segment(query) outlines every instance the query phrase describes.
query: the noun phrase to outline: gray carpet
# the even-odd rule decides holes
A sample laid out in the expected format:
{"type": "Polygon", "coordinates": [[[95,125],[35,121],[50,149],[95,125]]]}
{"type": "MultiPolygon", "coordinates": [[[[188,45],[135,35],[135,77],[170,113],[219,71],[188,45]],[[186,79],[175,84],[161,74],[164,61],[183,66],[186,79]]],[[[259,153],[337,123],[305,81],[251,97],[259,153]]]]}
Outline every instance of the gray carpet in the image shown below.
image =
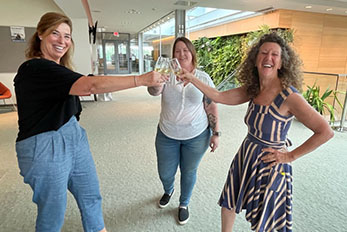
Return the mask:
{"type": "MultiPolygon", "coordinates": [[[[223,134],[220,140],[220,146],[215,153],[206,152],[199,169],[198,178],[190,204],[191,219],[185,226],[178,225],[176,219],[179,194],[179,173],[177,174],[176,191],[171,203],[166,209],[158,209],[157,202],[163,192],[157,173],[154,140],[160,109],[160,97],[149,96],[144,87],[114,93],[112,102],[84,102],[81,124],[87,131],[98,172],[103,201],[105,223],[109,232],[138,232],[187,231],[191,232],[202,231],[220,231],[220,209],[217,203],[222,188],[232,159],[246,133],[247,129],[243,122],[246,106],[219,106],[221,129],[223,134]]],[[[294,162],[293,229],[298,232],[347,232],[347,133],[336,132],[332,140],[315,151],[294,162]]],[[[31,202],[32,194],[30,187],[24,184],[18,168],[14,147],[17,130],[17,119],[16,112],[0,113],[0,232],[29,232],[34,231],[36,212],[36,206],[31,202]]],[[[69,194],[68,203],[63,232],[83,232],[79,212],[73,197],[69,194]]],[[[301,124],[295,120],[288,136],[296,147],[312,133],[301,124]]],[[[234,231],[250,231],[250,227],[243,214],[237,216],[234,231]]]]}

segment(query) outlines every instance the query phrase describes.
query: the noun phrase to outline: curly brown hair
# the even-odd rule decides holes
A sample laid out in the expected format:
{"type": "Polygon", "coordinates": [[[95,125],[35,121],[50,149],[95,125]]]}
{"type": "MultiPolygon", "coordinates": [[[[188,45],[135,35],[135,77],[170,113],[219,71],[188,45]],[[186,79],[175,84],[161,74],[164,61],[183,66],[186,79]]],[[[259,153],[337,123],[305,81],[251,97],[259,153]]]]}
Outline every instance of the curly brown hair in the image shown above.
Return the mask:
{"type": "MultiPolygon", "coordinates": [[[[60,13],[54,12],[48,12],[42,16],[38,23],[36,31],[33,36],[32,36],[26,51],[26,58],[29,59],[41,57],[43,55],[40,47],[41,41],[38,36],[45,36],[49,35],[53,31],[62,23],[66,23],[70,28],[72,35],[72,23],[70,19],[66,16],[60,13]]],[[[74,47],[74,43],[71,38],[71,46],[69,49],[60,60],[60,64],[70,69],[73,69],[72,58],[73,51],[74,47]]]]}
{"type": "Polygon", "coordinates": [[[302,80],[302,61],[293,49],[289,46],[285,40],[280,37],[277,33],[273,32],[272,33],[266,34],[261,37],[258,42],[253,45],[250,49],[246,58],[241,65],[238,77],[238,79],[242,86],[246,87],[248,95],[252,98],[254,98],[259,94],[260,90],[260,84],[259,80],[258,71],[256,67],[256,61],[259,50],[262,45],[267,42],[277,43],[281,48],[281,56],[282,64],[281,69],[278,70],[278,77],[280,78],[283,88],[288,88],[289,86],[293,86],[301,92],[302,80]]]}

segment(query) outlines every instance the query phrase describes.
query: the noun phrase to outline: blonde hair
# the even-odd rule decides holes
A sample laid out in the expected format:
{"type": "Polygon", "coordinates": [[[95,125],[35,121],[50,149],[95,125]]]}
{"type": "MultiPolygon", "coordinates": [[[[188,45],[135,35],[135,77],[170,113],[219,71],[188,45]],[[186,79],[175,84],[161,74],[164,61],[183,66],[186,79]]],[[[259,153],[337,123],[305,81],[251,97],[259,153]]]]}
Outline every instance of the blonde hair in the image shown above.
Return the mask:
{"type": "MultiPolygon", "coordinates": [[[[42,52],[40,48],[41,41],[39,36],[46,36],[53,32],[61,23],[66,23],[70,28],[72,34],[72,23],[70,19],[66,16],[60,13],[54,12],[50,12],[43,15],[37,25],[36,31],[30,40],[28,47],[26,51],[26,59],[30,59],[43,56],[42,52]]],[[[63,56],[60,60],[60,64],[70,69],[73,69],[72,58],[74,47],[74,43],[71,38],[71,45],[67,52],[63,56]]]]}

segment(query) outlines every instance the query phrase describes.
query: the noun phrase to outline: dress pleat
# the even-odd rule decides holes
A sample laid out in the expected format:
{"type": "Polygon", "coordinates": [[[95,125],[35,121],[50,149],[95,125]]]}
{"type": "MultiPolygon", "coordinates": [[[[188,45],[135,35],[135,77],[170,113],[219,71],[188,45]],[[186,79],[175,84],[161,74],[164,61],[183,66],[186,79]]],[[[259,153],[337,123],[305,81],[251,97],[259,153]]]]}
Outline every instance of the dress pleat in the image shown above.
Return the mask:
{"type": "Polygon", "coordinates": [[[219,200],[219,205],[229,209],[235,209],[235,213],[240,213],[242,209],[246,210],[246,220],[250,222],[252,230],[262,232],[264,231],[269,232],[273,231],[288,232],[292,232],[292,168],[290,164],[278,164],[270,168],[268,164],[264,163],[261,159],[267,153],[262,151],[263,148],[270,147],[277,149],[286,148],[292,144],[287,138],[287,134],[294,116],[283,116],[278,111],[281,105],[290,94],[298,91],[293,87],[289,87],[278,94],[270,106],[257,105],[250,101],[245,118],[245,122],[248,127],[248,133],[232,162],[223,191],[219,200]]]}

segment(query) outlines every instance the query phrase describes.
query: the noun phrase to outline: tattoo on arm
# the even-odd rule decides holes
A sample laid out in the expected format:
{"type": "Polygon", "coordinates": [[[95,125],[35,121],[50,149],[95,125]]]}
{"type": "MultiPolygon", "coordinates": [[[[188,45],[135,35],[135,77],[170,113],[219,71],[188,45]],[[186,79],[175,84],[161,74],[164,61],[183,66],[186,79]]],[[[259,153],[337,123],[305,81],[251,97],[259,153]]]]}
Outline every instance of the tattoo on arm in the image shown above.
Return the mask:
{"type": "Polygon", "coordinates": [[[210,127],[212,131],[215,131],[216,125],[216,116],[211,113],[208,114],[208,119],[210,127]]]}
{"type": "Polygon", "coordinates": [[[212,102],[213,101],[206,96],[204,96],[204,102],[206,106],[210,105],[212,102]]]}

